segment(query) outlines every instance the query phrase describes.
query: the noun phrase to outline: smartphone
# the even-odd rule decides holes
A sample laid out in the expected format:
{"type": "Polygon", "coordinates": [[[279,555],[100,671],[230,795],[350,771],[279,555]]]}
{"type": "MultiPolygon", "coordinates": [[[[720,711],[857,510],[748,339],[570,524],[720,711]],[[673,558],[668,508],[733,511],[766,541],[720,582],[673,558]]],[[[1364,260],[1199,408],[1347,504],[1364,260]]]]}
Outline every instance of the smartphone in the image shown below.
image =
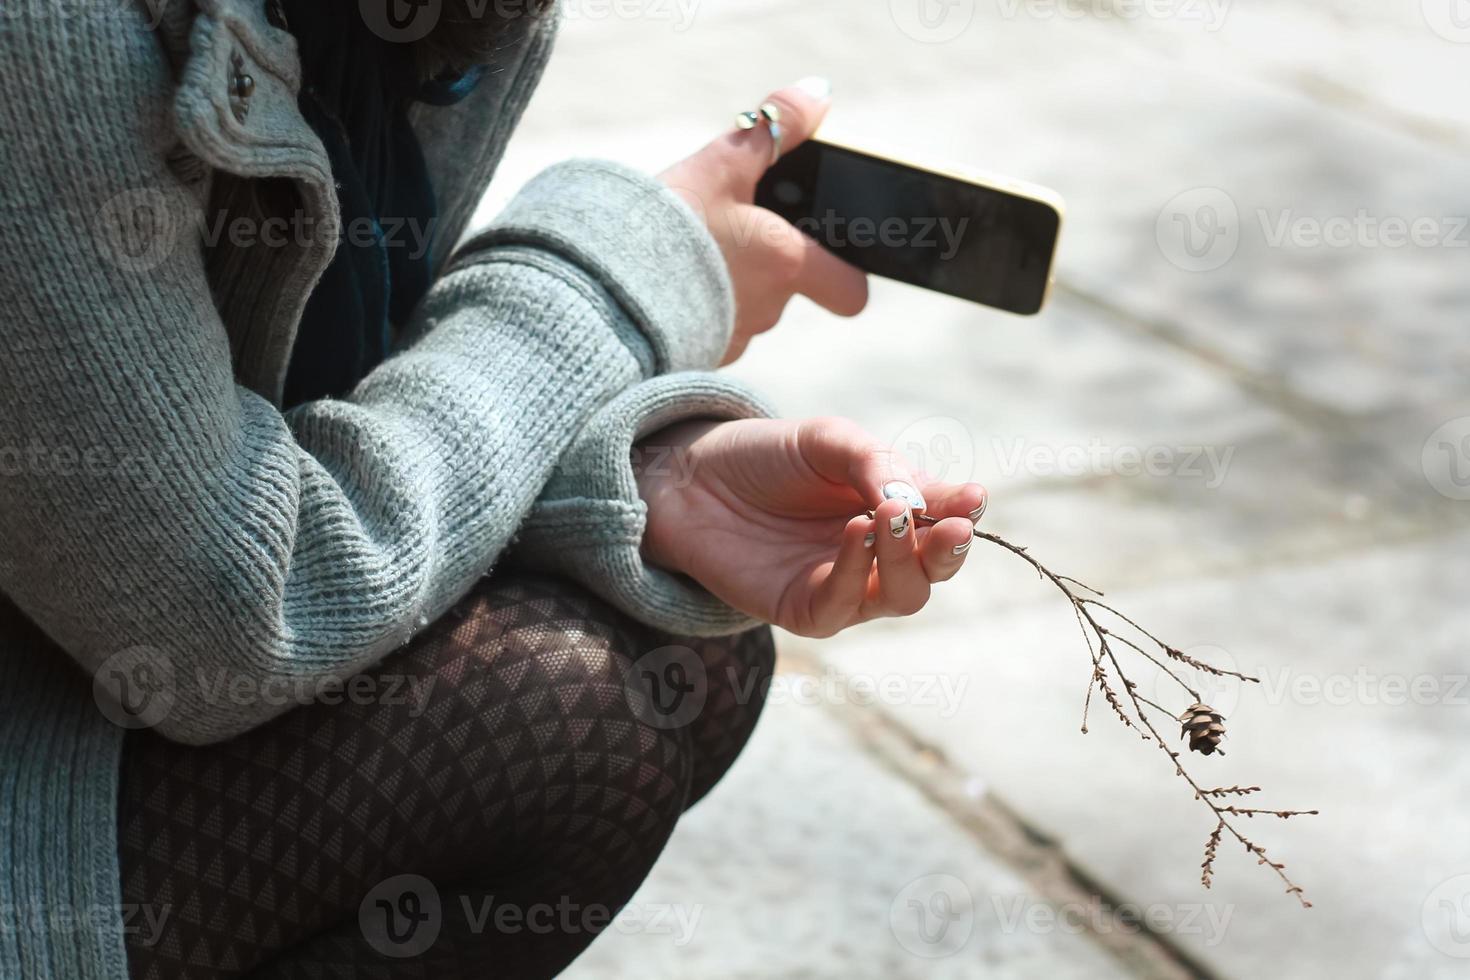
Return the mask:
{"type": "Polygon", "coordinates": [[[775,212],[845,260],[867,272],[1017,314],[1031,315],[1040,311],[1050,291],[1063,211],[1061,199],[1050,190],[1013,180],[929,169],[832,141],[812,139],[787,154],[770,169],[757,187],[756,203],[775,212]]]}

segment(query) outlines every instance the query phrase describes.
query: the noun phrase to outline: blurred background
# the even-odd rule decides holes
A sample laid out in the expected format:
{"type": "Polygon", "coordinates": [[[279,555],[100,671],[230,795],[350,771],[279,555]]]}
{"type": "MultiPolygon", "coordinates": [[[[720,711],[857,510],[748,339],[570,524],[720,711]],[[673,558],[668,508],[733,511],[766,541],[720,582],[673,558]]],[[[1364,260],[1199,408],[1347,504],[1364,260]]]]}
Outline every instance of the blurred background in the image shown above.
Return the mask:
{"type": "MultiPolygon", "coordinates": [[[[564,0],[567,21],[552,66],[482,212],[486,218],[540,167],[572,155],[603,155],[654,171],[697,148],[772,90],[811,74],[834,81],[832,128],[850,138],[1043,183],[1069,204],[1053,301],[1039,318],[1016,318],[879,280],[866,315],[842,322],[802,302],[733,369],[792,415],[851,415],[938,476],[983,481],[992,493],[986,524],[1060,571],[1107,590],[1112,602],[1170,642],[1209,662],[1259,675],[1261,685],[1208,685],[1205,698],[1229,716],[1228,755],[1190,760],[1204,784],[1262,786],[1265,805],[1321,810],[1321,816],[1243,825],[1306,889],[1309,911],[1237,845],[1222,846],[1211,891],[1198,881],[1211,818],[1160,754],[1102,710],[1079,732],[1090,662],[1066,602],[1013,555],[978,544],[965,571],[914,620],[873,624],[821,643],[780,636],[781,670],[756,737],[728,779],[687,818],[633,906],[572,970],[574,977],[1153,977],[1430,978],[1470,976],[1470,384],[1470,1],[1452,0],[564,0]]],[[[1140,668],[1140,688],[1179,711],[1183,701],[1140,668]]]]}

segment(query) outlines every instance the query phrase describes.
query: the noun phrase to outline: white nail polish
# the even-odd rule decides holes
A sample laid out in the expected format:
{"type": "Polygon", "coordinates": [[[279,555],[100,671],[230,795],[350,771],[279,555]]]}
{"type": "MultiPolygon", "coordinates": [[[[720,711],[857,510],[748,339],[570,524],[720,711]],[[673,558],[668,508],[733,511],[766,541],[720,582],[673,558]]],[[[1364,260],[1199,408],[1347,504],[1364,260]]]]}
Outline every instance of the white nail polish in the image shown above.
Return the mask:
{"type": "Polygon", "coordinates": [[[884,485],[882,492],[884,499],[902,499],[913,512],[922,512],[926,510],[927,504],[920,492],[911,484],[901,481],[893,481],[884,485]]]}
{"type": "Polygon", "coordinates": [[[864,548],[873,548],[876,542],[876,532],[870,532],[865,535],[864,544],[864,548]]]}
{"type": "Polygon", "coordinates": [[[961,556],[967,553],[970,549],[973,543],[974,538],[971,538],[953,548],[952,552],[954,556],[961,556]]]}
{"type": "Polygon", "coordinates": [[[830,80],[824,77],[813,76],[803,79],[796,83],[795,87],[811,95],[818,100],[825,100],[831,97],[832,87],[830,80]]]}
{"type": "Polygon", "coordinates": [[[973,524],[979,521],[986,511],[988,504],[988,497],[982,499],[982,503],[969,514],[969,518],[973,524]]]}
{"type": "Polygon", "coordinates": [[[911,521],[910,511],[906,510],[901,514],[889,520],[890,534],[896,539],[900,539],[904,538],[908,531],[911,521]]]}

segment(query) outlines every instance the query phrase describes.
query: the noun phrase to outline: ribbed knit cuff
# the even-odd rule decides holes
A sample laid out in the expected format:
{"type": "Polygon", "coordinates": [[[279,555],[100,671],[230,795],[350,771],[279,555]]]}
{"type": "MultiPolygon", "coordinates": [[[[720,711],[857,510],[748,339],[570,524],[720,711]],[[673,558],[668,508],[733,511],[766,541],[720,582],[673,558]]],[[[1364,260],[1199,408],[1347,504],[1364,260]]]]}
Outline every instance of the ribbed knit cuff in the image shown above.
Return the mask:
{"type": "Polygon", "coordinates": [[[716,367],[727,348],[735,320],[733,292],[725,259],[699,216],[659,181],[621,164],[577,159],[548,168],[526,185],[487,230],[471,238],[453,262],[456,266],[485,257],[498,246],[529,245],[556,253],[584,270],[613,296],[645,334],[654,354],[657,374],[716,367]]]}
{"type": "Polygon", "coordinates": [[[143,912],[158,914],[162,907],[126,910],[122,904],[116,833],[116,803],[123,730],[110,723],[96,707],[84,676],[55,647],[22,641],[11,629],[5,637],[9,645],[0,658],[0,977],[33,980],[126,980],[124,917],[143,912]]]}
{"type": "MultiPolygon", "coordinates": [[[[633,447],[646,436],[680,422],[702,419],[721,420],[768,417],[772,414],[759,397],[740,384],[714,374],[690,373],[661,377],[633,387],[605,407],[566,454],[519,533],[510,561],[526,567],[554,572],[576,580],[636,619],[674,633],[705,636],[726,635],[754,627],[758,621],[728,606],[692,580],[646,564],[641,553],[648,509],[640,497],[632,462],[633,447]]],[[[680,466],[679,460],[644,460],[645,465],[680,466]]]]}

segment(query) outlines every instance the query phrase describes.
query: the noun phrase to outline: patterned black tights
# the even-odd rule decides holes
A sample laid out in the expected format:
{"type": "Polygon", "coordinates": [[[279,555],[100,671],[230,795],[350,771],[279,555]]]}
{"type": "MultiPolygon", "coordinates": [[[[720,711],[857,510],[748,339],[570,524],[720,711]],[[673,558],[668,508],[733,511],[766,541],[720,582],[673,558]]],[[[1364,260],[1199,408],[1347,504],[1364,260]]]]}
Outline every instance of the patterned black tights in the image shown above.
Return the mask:
{"type": "Polygon", "coordinates": [[[227,743],[204,747],[179,746],[148,732],[131,733],[125,746],[119,812],[124,903],[148,908],[162,928],[139,927],[127,935],[130,973],[137,980],[250,977],[461,978],[552,976],[572,961],[630,898],[661,852],[680,814],[714,785],[742,748],[760,712],[772,668],[773,646],[769,629],[718,640],[675,639],[632,621],[582,592],[551,580],[485,580],[453,610],[372,672],[371,696],[306,705],[227,743]]]}

